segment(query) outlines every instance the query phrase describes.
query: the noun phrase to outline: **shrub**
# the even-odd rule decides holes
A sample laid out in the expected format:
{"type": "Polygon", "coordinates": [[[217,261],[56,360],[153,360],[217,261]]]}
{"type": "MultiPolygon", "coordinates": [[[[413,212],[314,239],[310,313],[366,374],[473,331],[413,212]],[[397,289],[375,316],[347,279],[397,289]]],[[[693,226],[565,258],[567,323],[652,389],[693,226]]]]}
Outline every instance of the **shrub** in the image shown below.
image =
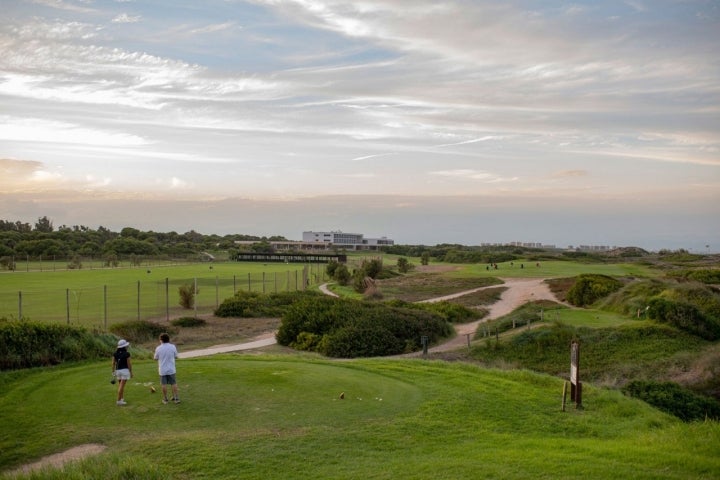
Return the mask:
{"type": "Polygon", "coordinates": [[[616,291],[623,287],[620,281],[606,275],[588,274],[584,274],[579,276],[577,280],[567,293],[567,301],[576,306],[585,306],[590,305],[616,291]]]}
{"type": "Polygon", "coordinates": [[[397,307],[384,304],[320,296],[313,298],[305,298],[290,306],[282,318],[282,322],[276,337],[279,344],[318,352],[328,356],[346,358],[397,354],[417,350],[421,347],[420,340],[422,336],[428,336],[431,343],[450,335],[452,329],[445,319],[434,313],[422,309],[397,307]]]}
{"type": "Polygon", "coordinates": [[[171,334],[175,332],[170,330],[165,326],[153,322],[142,320],[135,320],[131,321],[114,324],[108,329],[119,337],[135,342],[147,342],[158,338],[161,333],[166,332],[171,334]]]}
{"type": "Polygon", "coordinates": [[[434,302],[412,303],[406,302],[402,300],[394,299],[385,303],[390,306],[396,307],[416,309],[429,311],[439,315],[447,321],[451,323],[466,323],[481,318],[485,312],[477,309],[472,309],[459,304],[447,301],[434,302]]]}
{"type": "Polygon", "coordinates": [[[232,297],[223,301],[214,312],[215,316],[224,317],[255,318],[266,317],[280,317],[286,311],[287,307],[302,298],[311,298],[323,295],[317,291],[304,290],[306,291],[286,292],[281,292],[268,294],[264,294],[257,292],[251,292],[239,291],[232,297]]]}
{"type": "Polygon", "coordinates": [[[203,326],[207,324],[206,320],[200,318],[190,317],[181,317],[171,321],[172,325],[180,327],[191,328],[203,326]]]}
{"type": "Polygon", "coordinates": [[[708,418],[715,420],[720,420],[720,402],[708,397],[701,396],[688,390],[673,382],[639,381],[633,381],[626,385],[622,390],[624,394],[640,399],[659,409],[677,417],[687,422],[692,421],[702,421],[708,418]]]}
{"type": "Polygon", "coordinates": [[[199,292],[195,290],[194,285],[190,284],[182,284],[178,289],[180,299],[179,303],[183,308],[188,309],[192,309],[194,305],[195,298],[195,294],[199,292]]]}
{"type": "Polygon", "coordinates": [[[109,357],[114,348],[115,338],[108,335],[95,335],[82,328],[72,326],[55,324],[44,324],[33,322],[0,320],[0,370],[16,369],[55,365],[64,362],[109,357]]]}
{"type": "Polygon", "coordinates": [[[668,273],[668,276],[692,280],[706,284],[720,284],[720,269],[694,269],[690,270],[680,270],[668,273]]]}
{"type": "Polygon", "coordinates": [[[698,308],[691,304],[686,302],[670,300],[660,297],[656,297],[649,301],[647,313],[651,319],[670,324],[680,329],[708,340],[715,340],[720,338],[720,325],[717,320],[703,314],[698,308]]]}

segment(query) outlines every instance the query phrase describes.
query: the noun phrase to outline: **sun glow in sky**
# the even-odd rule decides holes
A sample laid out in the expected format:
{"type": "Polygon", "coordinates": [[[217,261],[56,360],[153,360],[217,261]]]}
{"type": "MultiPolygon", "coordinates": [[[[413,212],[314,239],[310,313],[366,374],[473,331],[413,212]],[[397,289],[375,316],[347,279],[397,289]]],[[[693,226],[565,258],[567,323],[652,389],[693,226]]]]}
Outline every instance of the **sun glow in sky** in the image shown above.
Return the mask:
{"type": "Polygon", "coordinates": [[[400,243],[538,242],[560,246],[588,244],[720,250],[720,3],[712,0],[555,1],[315,0],[6,0],[0,24],[0,219],[29,222],[46,215],[56,224],[163,231],[280,235],[299,240],[303,230],[340,230],[393,238],[400,243]]]}

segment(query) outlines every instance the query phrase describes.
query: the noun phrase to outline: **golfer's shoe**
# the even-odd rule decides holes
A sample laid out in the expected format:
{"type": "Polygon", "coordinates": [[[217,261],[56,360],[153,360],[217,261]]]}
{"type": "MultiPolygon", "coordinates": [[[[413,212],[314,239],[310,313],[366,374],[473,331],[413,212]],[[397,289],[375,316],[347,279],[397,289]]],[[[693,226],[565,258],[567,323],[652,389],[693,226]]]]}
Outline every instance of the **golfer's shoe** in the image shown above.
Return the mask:
{"type": "Polygon", "coordinates": [[[126,404],[128,403],[123,400],[125,399],[120,399],[122,400],[117,401],[117,405],[120,406],[128,405],[126,404]]]}
{"type": "Polygon", "coordinates": [[[168,404],[168,400],[167,398],[163,398],[162,403],[164,404],[168,404]]]}
{"type": "Polygon", "coordinates": [[[180,403],[180,399],[176,397],[174,399],[173,397],[173,402],[176,404],[180,403]]]}

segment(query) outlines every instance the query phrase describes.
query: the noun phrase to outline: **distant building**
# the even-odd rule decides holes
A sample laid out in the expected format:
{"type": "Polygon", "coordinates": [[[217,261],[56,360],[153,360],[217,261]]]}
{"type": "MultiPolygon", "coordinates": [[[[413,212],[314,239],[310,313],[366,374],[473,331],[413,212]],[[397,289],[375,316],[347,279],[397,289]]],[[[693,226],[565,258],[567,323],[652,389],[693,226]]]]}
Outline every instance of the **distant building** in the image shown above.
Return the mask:
{"type": "Polygon", "coordinates": [[[365,238],[363,234],[357,233],[348,233],[340,231],[319,232],[313,231],[304,231],[302,242],[307,244],[324,245],[328,248],[341,248],[351,250],[378,250],[380,247],[394,245],[394,240],[385,237],[375,238],[365,238]]]}

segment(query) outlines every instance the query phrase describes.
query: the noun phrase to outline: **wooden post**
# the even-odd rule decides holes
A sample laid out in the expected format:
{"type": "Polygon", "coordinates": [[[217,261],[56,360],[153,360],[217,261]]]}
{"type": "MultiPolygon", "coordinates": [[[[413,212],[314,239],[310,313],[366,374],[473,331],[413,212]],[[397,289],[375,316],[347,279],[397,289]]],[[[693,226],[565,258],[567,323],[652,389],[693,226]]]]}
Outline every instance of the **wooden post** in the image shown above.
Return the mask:
{"type": "Polygon", "coordinates": [[[565,411],[566,402],[567,390],[567,386],[568,382],[566,381],[565,380],[563,387],[562,399],[561,406],[561,411],[565,411]]]}
{"type": "Polygon", "coordinates": [[[577,409],[582,409],[582,385],[581,385],[579,372],[580,356],[579,342],[573,341],[571,344],[571,366],[570,379],[571,385],[570,398],[575,404],[577,409]]]}
{"type": "Polygon", "coordinates": [[[166,320],[169,324],[169,279],[170,278],[166,277],[165,282],[166,312],[166,320]]]}
{"type": "Polygon", "coordinates": [[[18,306],[19,314],[18,319],[21,320],[23,319],[22,306],[22,291],[19,291],[18,294],[18,306]]]}
{"type": "Polygon", "coordinates": [[[472,349],[471,348],[471,345],[470,334],[468,334],[470,333],[466,334],[468,350],[472,349]]]}
{"type": "MultiPolygon", "coordinates": [[[[104,328],[106,332],[107,330],[107,314],[108,310],[107,299],[107,285],[103,285],[103,290],[104,318],[104,328]]],[[[138,321],[139,319],[139,314],[138,316],[138,321]]]]}

